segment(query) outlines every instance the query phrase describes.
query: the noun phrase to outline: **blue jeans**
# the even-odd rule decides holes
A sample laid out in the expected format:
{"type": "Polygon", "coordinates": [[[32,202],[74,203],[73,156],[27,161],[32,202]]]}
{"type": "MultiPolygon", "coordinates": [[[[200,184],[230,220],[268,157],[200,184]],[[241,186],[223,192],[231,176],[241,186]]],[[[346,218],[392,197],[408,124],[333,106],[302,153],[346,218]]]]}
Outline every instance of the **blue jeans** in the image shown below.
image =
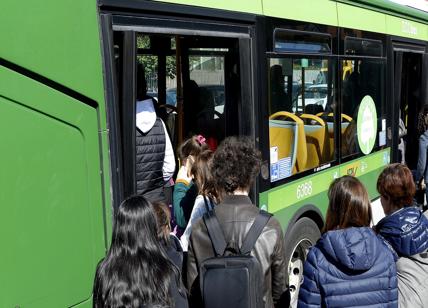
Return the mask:
{"type": "MultiPolygon", "coordinates": [[[[416,183],[419,183],[422,178],[424,178],[425,184],[428,185],[428,181],[427,162],[428,138],[428,130],[427,130],[420,136],[419,141],[418,161],[416,173],[416,183]]],[[[426,200],[428,200],[428,186],[426,186],[425,195],[426,193],[426,200]]]]}

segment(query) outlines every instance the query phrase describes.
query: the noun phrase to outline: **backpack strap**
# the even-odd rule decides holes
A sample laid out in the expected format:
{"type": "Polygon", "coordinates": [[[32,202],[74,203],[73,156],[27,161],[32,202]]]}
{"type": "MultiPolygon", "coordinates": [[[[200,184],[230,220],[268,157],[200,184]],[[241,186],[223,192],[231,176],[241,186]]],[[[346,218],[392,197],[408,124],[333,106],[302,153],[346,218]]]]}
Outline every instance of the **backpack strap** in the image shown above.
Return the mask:
{"type": "Polygon", "coordinates": [[[263,229],[268,222],[272,216],[273,215],[265,211],[261,210],[260,210],[259,214],[256,217],[245,238],[242,245],[240,250],[243,255],[249,254],[253,248],[258,238],[262,232],[263,229]]]}
{"type": "Polygon", "coordinates": [[[206,212],[210,212],[210,210],[207,200],[206,199],[208,198],[204,195],[203,194],[204,205],[205,203],[206,212]]]}
{"type": "Polygon", "coordinates": [[[210,211],[206,213],[205,213],[203,217],[204,222],[207,228],[208,234],[211,240],[216,256],[222,256],[227,246],[226,240],[225,240],[223,232],[214,211],[210,211]]]}

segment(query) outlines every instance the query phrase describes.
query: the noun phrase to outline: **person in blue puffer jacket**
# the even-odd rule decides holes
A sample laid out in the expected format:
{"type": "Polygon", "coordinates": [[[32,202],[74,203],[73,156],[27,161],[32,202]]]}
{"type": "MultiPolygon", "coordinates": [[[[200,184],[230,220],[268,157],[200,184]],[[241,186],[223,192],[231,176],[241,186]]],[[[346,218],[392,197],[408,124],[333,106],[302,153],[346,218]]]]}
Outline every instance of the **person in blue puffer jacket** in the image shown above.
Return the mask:
{"type": "Polygon", "coordinates": [[[371,209],[367,191],[359,180],[350,176],[344,176],[333,181],[328,192],[329,202],[323,234],[316,244],[310,249],[304,266],[303,279],[299,294],[298,307],[397,307],[398,290],[395,261],[392,249],[369,227],[371,219],[371,209]]]}
{"type": "Polygon", "coordinates": [[[380,221],[376,227],[377,232],[389,243],[398,254],[397,267],[399,298],[399,306],[415,308],[421,307],[428,307],[428,219],[419,209],[414,206],[410,206],[415,192],[415,186],[411,172],[407,167],[401,164],[391,164],[380,174],[377,184],[377,188],[381,196],[381,201],[384,211],[387,216],[380,221]]]}

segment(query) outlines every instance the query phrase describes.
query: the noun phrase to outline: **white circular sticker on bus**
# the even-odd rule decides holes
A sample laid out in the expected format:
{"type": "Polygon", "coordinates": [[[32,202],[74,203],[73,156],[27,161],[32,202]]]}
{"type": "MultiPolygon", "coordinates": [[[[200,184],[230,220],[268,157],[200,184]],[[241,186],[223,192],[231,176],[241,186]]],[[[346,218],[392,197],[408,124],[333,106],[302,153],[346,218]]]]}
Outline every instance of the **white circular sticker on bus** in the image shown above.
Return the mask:
{"type": "Polygon", "coordinates": [[[364,154],[369,154],[372,150],[374,146],[376,140],[377,128],[377,116],[376,107],[374,102],[371,96],[367,95],[362,99],[359,107],[357,121],[357,127],[358,143],[361,150],[364,154]]]}

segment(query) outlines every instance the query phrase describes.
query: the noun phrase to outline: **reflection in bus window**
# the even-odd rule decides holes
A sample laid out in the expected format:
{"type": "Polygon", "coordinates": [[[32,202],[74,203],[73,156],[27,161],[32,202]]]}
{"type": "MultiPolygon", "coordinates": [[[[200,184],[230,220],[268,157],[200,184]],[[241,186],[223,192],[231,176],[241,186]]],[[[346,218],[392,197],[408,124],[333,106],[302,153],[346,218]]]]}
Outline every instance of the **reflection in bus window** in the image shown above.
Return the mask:
{"type": "Polygon", "coordinates": [[[343,157],[355,155],[369,154],[372,150],[386,145],[386,122],[382,79],[384,64],[381,60],[358,59],[360,60],[349,60],[343,61],[343,68],[347,70],[346,78],[343,80],[342,93],[342,117],[341,142],[342,146],[341,151],[343,157]]]}
{"type": "Polygon", "coordinates": [[[334,156],[334,131],[333,80],[333,76],[329,76],[329,65],[333,67],[332,60],[321,59],[287,58],[271,58],[270,62],[269,75],[269,109],[270,113],[269,122],[270,160],[271,182],[277,181],[303,171],[316,168],[333,160],[334,156]]]}

